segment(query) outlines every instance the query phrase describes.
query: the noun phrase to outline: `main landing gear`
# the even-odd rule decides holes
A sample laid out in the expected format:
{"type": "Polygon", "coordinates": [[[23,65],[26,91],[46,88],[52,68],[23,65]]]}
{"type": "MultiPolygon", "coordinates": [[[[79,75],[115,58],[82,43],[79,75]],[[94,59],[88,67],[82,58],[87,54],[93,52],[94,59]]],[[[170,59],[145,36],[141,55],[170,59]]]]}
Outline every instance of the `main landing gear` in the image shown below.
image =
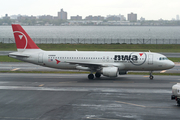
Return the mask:
{"type": "MultiPolygon", "coordinates": [[[[94,79],[94,75],[92,73],[88,75],[88,79],[94,79]]],[[[96,78],[100,78],[101,76],[101,74],[97,72],[96,71],[95,76],[96,78]]]]}
{"type": "Polygon", "coordinates": [[[153,78],[152,72],[154,71],[150,71],[150,77],[149,75],[150,80],[153,80],[154,76],[153,78]]]}
{"type": "Polygon", "coordinates": [[[88,77],[88,79],[94,79],[94,75],[93,74],[89,74],[88,77]]]}
{"type": "Polygon", "coordinates": [[[97,72],[96,72],[95,76],[97,77],[95,78],[100,78],[101,76],[101,74],[97,72]]]}

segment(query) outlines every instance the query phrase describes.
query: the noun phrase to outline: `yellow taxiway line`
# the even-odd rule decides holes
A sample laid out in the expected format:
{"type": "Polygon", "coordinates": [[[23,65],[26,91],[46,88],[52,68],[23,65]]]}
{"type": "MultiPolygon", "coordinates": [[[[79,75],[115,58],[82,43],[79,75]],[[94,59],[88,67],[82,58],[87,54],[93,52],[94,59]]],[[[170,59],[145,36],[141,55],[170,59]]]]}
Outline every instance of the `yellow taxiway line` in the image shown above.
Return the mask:
{"type": "Polygon", "coordinates": [[[15,71],[21,69],[19,68],[14,68],[16,69],[12,69],[11,71],[15,71]]]}

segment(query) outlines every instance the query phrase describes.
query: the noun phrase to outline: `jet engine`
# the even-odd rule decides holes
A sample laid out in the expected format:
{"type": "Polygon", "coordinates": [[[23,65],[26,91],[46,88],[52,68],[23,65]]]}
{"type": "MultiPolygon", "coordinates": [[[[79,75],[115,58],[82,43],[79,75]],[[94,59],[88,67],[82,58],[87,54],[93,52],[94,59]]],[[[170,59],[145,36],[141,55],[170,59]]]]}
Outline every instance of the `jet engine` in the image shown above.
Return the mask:
{"type": "Polygon", "coordinates": [[[103,75],[109,77],[117,77],[118,69],[118,67],[103,67],[101,72],[102,72],[103,75]]]}

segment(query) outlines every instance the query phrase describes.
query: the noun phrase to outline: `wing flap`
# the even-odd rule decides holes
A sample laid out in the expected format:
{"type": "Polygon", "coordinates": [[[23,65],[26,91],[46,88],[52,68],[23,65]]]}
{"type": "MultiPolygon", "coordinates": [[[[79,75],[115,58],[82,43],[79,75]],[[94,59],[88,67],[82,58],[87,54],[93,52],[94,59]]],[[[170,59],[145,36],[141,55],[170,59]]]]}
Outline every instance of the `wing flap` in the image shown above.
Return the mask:
{"type": "Polygon", "coordinates": [[[116,67],[121,66],[121,63],[116,64],[118,63],[96,63],[88,62],[84,62],[70,61],[65,61],[68,63],[72,64],[76,64],[86,67],[110,67],[115,66],[116,67]]]}

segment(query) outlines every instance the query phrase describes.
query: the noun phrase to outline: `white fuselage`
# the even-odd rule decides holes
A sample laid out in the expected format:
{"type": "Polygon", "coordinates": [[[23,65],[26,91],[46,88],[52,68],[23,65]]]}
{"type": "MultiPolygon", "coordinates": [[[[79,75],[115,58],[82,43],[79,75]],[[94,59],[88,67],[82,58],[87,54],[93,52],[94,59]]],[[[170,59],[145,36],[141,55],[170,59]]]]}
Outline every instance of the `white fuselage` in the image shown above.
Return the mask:
{"type": "Polygon", "coordinates": [[[166,58],[164,55],[158,53],[146,52],[105,52],[77,51],[53,51],[33,50],[35,51],[29,50],[25,50],[27,51],[20,53],[25,55],[29,55],[29,57],[16,57],[16,59],[19,59],[28,62],[40,65],[47,67],[50,67],[60,69],[75,69],[91,71],[89,68],[91,68],[91,64],[93,66],[99,65],[105,67],[109,67],[113,66],[118,67],[119,70],[126,71],[132,70],[139,71],[151,71],[169,69],[173,67],[174,63],[166,58]]]}

